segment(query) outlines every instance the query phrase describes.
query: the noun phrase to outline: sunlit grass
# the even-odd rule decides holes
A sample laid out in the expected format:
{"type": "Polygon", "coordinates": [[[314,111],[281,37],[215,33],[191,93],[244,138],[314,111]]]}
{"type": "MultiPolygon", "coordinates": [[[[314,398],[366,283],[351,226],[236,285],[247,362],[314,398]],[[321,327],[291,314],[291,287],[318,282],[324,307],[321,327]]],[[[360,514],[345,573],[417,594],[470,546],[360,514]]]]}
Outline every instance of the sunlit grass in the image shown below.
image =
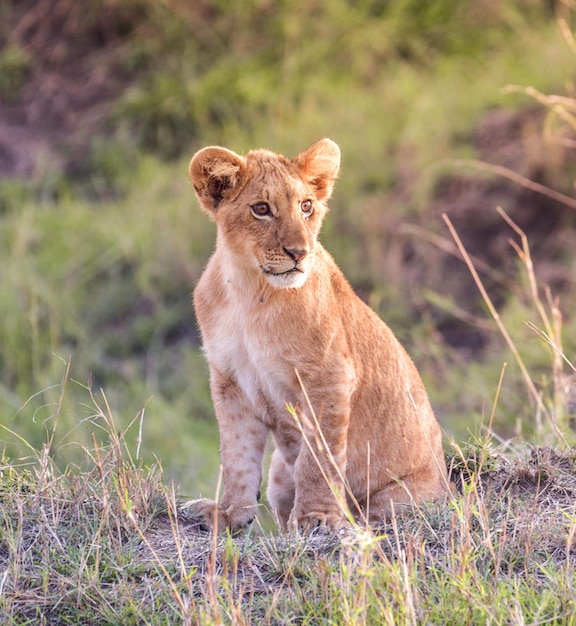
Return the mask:
{"type": "MultiPolygon", "coordinates": [[[[489,317],[450,300],[450,293],[429,293],[430,287],[406,277],[407,257],[420,254],[420,263],[439,268],[430,239],[450,240],[439,217],[433,223],[427,211],[435,186],[454,158],[475,157],[472,138],[479,118],[492,107],[520,108],[530,101],[524,93],[505,92],[507,84],[528,85],[540,95],[561,90],[574,55],[555,20],[535,3],[478,3],[478,15],[452,3],[438,3],[428,11],[420,3],[399,1],[380,7],[344,2],[300,3],[298,15],[287,5],[270,17],[258,1],[217,13],[219,20],[206,30],[198,7],[173,1],[155,5],[139,0],[139,6],[155,17],[150,37],[130,41],[124,62],[142,72],[114,108],[108,136],[94,138],[78,179],[71,180],[50,161],[41,162],[31,181],[0,181],[0,372],[0,422],[39,449],[59,397],[63,370],[70,361],[69,395],[59,420],[63,431],[85,445],[91,445],[86,393],[104,391],[122,428],[145,408],[143,454],[162,458],[167,473],[183,480],[186,490],[213,489],[216,473],[216,434],[208,388],[208,379],[189,296],[214,244],[214,227],[197,208],[186,173],[187,159],[201,145],[220,142],[239,152],[262,145],[291,155],[325,134],[337,140],[343,150],[343,166],[322,238],[353,285],[403,340],[421,371],[446,432],[461,437],[477,430],[492,399],[504,362],[508,363],[494,426],[502,436],[532,436],[537,415],[515,363],[489,317]],[[487,333],[488,349],[474,361],[446,345],[434,324],[438,315],[464,317],[487,333]],[[461,28],[446,29],[446,15],[462,18],[461,28]],[[166,162],[148,155],[151,148],[173,160],[166,162]],[[263,25],[255,39],[250,32],[254,24],[263,25]]],[[[556,399],[548,345],[525,322],[540,322],[520,263],[517,283],[498,311],[521,351],[543,400],[556,399]]],[[[562,339],[565,355],[573,361],[575,320],[565,314],[562,339]]],[[[4,434],[0,440],[11,458],[26,454],[17,439],[4,434]]],[[[59,446],[58,463],[77,462],[71,446],[59,446]]],[[[464,265],[460,274],[445,278],[459,284],[470,280],[464,265]]],[[[573,304],[568,293],[557,309],[569,313],[573,304]]],[[[478,206],[478,212],[496,211],[494,206],[478,206]]],[[[535,275],[539,278],[539,258],[535,256],[535,275]]]]}
{"type": "MultiPolygon", "coordinates": [[[[100,426],[100,441],[82,449],[81,468],[58,469],[50,456],[58,434],[51,429],[43,448],[17,460],[0,462],[0,614],[4,624],[54,623],[127,624],[315,624],[524,623],[568,623],[575,612],[573,543],[576,536],[573,496],[576,485],[576,459],[572,450],[498,446],[489,435],[451,449],[448,459],[455,490],[449,501],[424,505],[391,519],[379,528],[358,527],[339,533],[316,532],[303,536],[265,532],[257,523],[245,536],[215,536],[200,530],[180,506],[180,494],[166,480],[159,463],[143,464],[127,439],[128,431],[119,429],[105,399],[92,397],[91,409],[100,426]]],[[[130,428],[139,431],[137,419],[130,428]]]]}

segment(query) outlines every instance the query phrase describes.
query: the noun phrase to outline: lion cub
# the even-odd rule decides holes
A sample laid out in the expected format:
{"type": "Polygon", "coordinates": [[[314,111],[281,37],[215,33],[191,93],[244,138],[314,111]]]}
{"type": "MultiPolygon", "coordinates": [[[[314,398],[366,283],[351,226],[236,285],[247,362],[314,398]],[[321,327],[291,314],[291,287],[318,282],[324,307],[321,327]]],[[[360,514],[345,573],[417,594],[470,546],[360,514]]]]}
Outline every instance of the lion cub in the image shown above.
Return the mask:
{"type": "Polygon", "coordinates": [[[270,467],[267,497],[282,528],[324,525],[334,528],[346,523],[346,504],[357,519],[378,520],[391,512],[393,502],[401,504],[437,498],[448,490],[440,430],[416,367],[387,326],[356,295],[334,261],[317,239],[339,168],[341,151],[333,141],[324,138],[291,160],[268,150],[254,150],[243,156],[220,147],[206,147],[195,154],[188,168],[200,205],[217,224],[217,246],[194,292],[194,304],[210,369],[211,392],[219,428],[224,491],[219,503],[203,499],[190,502],[193,512],[206,526],[218,525],[236,530],[246,527],[255,517],[262,475],[262,458],[269,431],[276,443],[270,467]]]}

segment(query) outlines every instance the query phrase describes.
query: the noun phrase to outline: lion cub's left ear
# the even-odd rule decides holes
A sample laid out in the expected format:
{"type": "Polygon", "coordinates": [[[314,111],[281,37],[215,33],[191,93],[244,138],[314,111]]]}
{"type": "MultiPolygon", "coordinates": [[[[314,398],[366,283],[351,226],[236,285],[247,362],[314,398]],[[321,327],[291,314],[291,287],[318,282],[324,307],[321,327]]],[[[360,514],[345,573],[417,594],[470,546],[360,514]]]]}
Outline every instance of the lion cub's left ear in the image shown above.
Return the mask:
{"type": "Polygon", "coordinates": [[[196,194],[203,208],[214,218],[218,207],[222,200],[231,197],[238,188],[245,166],[243,158],[231,151],[221,147],[206,147],[197,152],[192,159],[189,166],[189,174],[195,189],[196,194]]]}
{"type": "Polygon", "coordinates": [[[340,165],[340,150],[337,144],[330,139],[324,138],[293,158],[292,162],[299,171],[300,175],[305,182],[313,187],[315,191],[317,199],[323,201],[329,199],[332,193],[334,183],[337,177],[340,165]]]}

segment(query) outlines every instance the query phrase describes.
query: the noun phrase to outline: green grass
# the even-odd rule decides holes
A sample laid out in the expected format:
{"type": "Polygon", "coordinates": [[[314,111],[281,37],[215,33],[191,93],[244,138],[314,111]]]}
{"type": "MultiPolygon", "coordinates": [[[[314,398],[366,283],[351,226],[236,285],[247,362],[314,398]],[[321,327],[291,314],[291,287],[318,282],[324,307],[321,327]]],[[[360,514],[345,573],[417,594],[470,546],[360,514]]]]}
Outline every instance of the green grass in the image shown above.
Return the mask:
{"type": "MultiPolygon", "coordinates": [[[[154,441],[154,448],[146,447],[147,458],[168,458],[172,475],[202,484],[218,468],[214,452],[205,444],[215,440],[205,361],[198,349],[197,333],[191,307],[191,291],[212,245],[213,229],[194,207],[185,172],[176,179],[172,170],[151,159],[141,159],[133,187],[124,199],[99,205],[68,199],[51,208],[29,203],[4,215],[0,225],[4,271],[10,280],[1,282],[3,317],[0,325],[2,382],[0,386],[0,410],[3,424],[38,447],[43,443],[46,425],[50,429],[68,362],[70,369],[65,405],[59,416],[62,433],[72,433],[53,451],[64,464],[74,458],[67,455],[69,440],[90,444],[92,415],[89,409],[91,391],[98,395],[104,392],[124,426],[145,408],[147,441],[154,441]],[[175,440],[172,434],[188,421],[182,437],[175,440]]],[[[9,456],[18,456],[21,450],[16,437],[0,435],[9,456]]]]}

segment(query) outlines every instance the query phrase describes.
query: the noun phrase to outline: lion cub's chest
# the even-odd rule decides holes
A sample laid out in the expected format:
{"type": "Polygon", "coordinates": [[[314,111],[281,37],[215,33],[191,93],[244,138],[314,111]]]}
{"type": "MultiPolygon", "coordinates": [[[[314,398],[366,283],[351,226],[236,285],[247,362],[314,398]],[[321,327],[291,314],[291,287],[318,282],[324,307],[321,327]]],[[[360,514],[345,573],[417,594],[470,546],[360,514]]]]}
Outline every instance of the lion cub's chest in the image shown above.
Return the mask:
{"type": "Polygon", "coordinates": [[[275,426],[275,415],[285,413],[285,403],[295,402],[294,382],[295,378],[293,361],[288,343],[279,336],[278,327],[283,321],[278,319],[277,312],[271,311],[258,301],[247,303],[240,298],[231,298],[217,311],[212,311],[210,327],[204,331],[204,344],[208,359],[212,366],[226,376],[234,379],[258,416],[270,426],[275,426]]]}

